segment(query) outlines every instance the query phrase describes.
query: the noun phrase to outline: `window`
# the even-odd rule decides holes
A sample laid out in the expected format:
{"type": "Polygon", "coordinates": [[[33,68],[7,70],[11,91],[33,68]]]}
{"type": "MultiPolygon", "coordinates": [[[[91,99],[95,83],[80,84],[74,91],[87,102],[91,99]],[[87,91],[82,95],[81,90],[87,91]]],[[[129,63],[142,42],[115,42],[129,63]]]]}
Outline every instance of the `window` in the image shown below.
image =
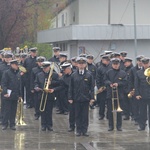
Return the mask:
{"type": "Polygon", "coordinates": [[[64,20],[64,13],[62,16],[62,27],[66,26],[65,25],[64,20]]]}
{"type": "Polygon", "coordinates": [[[56,43],[55,45],[56,47],[60,47],[60,51],[67,51],[67,43],[56,43]]]}
{"type": "Polygon", "coordinates": [[[73,22],[75,22],[75,13],[74,11],[73,18],[73,22]]]}

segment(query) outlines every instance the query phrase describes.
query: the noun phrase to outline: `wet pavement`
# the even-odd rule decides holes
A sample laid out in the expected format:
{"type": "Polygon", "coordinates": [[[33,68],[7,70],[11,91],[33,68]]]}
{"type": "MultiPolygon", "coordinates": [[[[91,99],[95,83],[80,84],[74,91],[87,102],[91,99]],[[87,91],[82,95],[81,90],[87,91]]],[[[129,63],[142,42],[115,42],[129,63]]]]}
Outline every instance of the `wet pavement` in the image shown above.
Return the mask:
{"type": "Polygon", "coordinates": [[[150,150],[150,137],[147,129],[144,131],[138,131],[138,126],[135,126],[133,121],[123,121],[123,132],[118,131],[114,131],[108,132],[107,129],[108,128],[107,124],[107,120],[98,120],[98,108],[94,109],[95,110],[90,110],[90,114],[89,137],[77,137],[72,133],[67,132],[68,128],[68,116],[64,115],[56,114],[55,110],[54,108],[53,115],[54,113],[53,120],[54,125],[53,127],[54,131],[52,132],[45,131],[41,131],[40,126],[40,120],[34,120],[34,109],[24,109],[25,118],[26,126],[17,126],[17,130],[15,131],[8,129],[4,131],[0,130],[0,150],[57,150],[142,150],[140,149],[146,150],[150,150]]]}

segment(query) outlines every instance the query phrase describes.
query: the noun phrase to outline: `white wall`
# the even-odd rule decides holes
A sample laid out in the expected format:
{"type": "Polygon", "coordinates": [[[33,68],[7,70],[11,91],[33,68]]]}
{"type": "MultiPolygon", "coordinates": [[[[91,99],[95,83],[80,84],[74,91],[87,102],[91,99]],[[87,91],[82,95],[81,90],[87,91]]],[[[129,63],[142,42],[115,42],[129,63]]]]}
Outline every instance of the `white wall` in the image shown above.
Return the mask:
{"type": "Polygon", "coordinates": [[[58,14],[52,21],[52,28],[56,28],[57,27],[56,25],[56,21],[58,18],[58,27],[62,27],[62,15],[64,15],[64,22],[65,26],[73,25],[74,24],[78,24],[79,17],[78,19],[79,13],[78,0],[73,2],[72,3],[58,14]],[[73,17],[75,16],[75,21],[73,21],[73,17]]]}
{"type": "MultiPolygon", "coordinates": [[[[133,0],[130,0],[130,3],[129,0],[110,0],[112,1],[111,4],[111,23],[114,24],[120,23],[123,24],[133,24],[134,18],[133,13],[134,15],[133,10],[133,0]]],[[[150,10],[149,8],[150,4],[150,0],[136,0],[136,18],[137,24],[150,24],[149,13],[150,15],[150,10]]]]}
{"type": "MultiPolygon", "coordinates": [[[[58,27],[62,27],[62,16],[64,13],[65,26],[67,26],[71,24],[108,24],[108,0],[75,0],[75,1],[71,3],[71,4],[58,14],[58,27]],[[73,17],[75,13],[75,22],[73,22],[73,17]]],[[[111,1],[111,16],[110,23],[113,24],[133,24],[134,22],[133,9],[133,0],[110,0],[111,1]]],[[[150,0],[136,0],[136,14],[137,24],[150,24],[149,13],[150,15],[150,10],[149,8],[150,4],[150,0]]],[[[53,19],[53,27],[56,27],[56,19],[53,19]]]]}
{"type": "MultiPolygon", "coordinates": [[[[121,40],[119,41],[78,41],[78,47],[83,46],[85,47],[86,51],[86,53],[91,54],[93,54],[95,56],[96,60],[95,60],[96,62],[99,61],[99,54],[104,52],[104,50],[109,50],[107,49],[111,50],[110,47],[110,43],[114,43],[116,45],[116,49],[112,51],[118,52],[122,51],[126,51],[128,52],[128,56],[134,59],[135,59],[134,45],[134,41],[132,40],[127,40],[125,41],[121,40]]],[[[140,55],[145,55],[146,57],[150,57],[150,40],[138,40],[137,45],[137,54],[140,55]]]]}
{"type": "Polygon", "coordinates": [[[108,22],[108,0],[79,0],[79,24],[107,24],[108,22]]]}

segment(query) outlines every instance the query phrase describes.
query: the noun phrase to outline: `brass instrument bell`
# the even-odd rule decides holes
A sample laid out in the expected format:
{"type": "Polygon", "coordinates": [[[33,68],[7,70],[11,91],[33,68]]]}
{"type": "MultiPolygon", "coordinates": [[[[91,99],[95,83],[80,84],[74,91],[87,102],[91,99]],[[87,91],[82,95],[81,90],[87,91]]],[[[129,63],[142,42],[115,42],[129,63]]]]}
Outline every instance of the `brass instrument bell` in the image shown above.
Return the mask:
{"type": "Polygon", "coordinates": [[[150,83],[150,68],[147,68],[144,72],[145,77],[146,75],[146,80],[149,85],[150,83]]]}

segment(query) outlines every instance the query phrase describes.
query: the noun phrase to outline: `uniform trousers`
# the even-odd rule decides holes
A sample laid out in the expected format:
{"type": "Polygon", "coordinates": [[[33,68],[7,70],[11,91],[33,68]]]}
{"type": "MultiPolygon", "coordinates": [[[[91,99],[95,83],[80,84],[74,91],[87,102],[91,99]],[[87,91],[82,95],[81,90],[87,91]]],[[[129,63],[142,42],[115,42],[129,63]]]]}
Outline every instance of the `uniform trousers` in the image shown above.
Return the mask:
{"type": "Polygon", "coordinates": [[[75,116],[76,128],[76,132],[79,133],[86,133],[88,128],[89,121],[88,117],[89,117],[88,113],[89,115],[89,102],[75,102],[75,116]]]}
{"type": "Polygon", "coordinates": [[[106,91],[102,91],[104,92],[98,94],[97,97],[99,104],[99,115],[100,117],[104,117],[105,115],[105,111],[106,101],[107,103],[106,98],[106,91]]]}
{"type": "Polygon", "coordinates": [[[30,76],[27,76],[28,81],[25,82],[27,82],[26,85],[26,100],[27,106],[32,107],[34,106],[34,95],[35,94],[31,93],[30,82],[30,76]]]}
{"type": "Polygon", "coordinates": [[[139,116],[138,122],[140,127],[140,128],[144,128],[145,129],[146,120],[148,119],[149,121],[149,126],[150,124],[150,99],[140,99],[139,102],[140,103],[139,108],[139,113],[140,111],[139,116]],[[149,119],[148,117],[149,115],[149,119]]]}
{"type": "MultiPolygon", "coordinates": [[[[108,122],[109,120],[108,124],[109,122],[109,127],[112,128],[114,128],[114,122],[115,120],[114,119],[116,119],[116,128],[121,128],[122,126],[122,117],[121,112],[113,112],[112,105],[112,99],[108,99],[107,103],[108,109],[108,122]],[[116,117],[114,118],[113,117],[113,113],[115,113],[116,117]]],[[[117,109],[117,103],[116,99],[114,103],[115,109],[117,109]]],[[[120,100],[120,105],[121,107],[121,103],[122,103],[120,100]]]]}
{"type": "Polygon", "coordinates": [[[69,104],[69,127],[72,129],[76,128],[75,127],[75,104],[73,103],[71,104],[69,104]]]}
{"type": "Polygon", "coordinates": [[[139,113],[140,101],[139,101],[134,97],[132,98],[133,104],[133,108],[132,106],[133,110],[133,117],[135,121],[138,121],[139,115],[139,113]]]}
{"type": "Polygon", "coordinates": [[[1,109],[0,120],[2,120],[3,116],[4,108],[4,104],[3,100],[4,102],[3,97],[1,94],[1,109]]]}
{"type": "Polygon", "coordinates": [[[59,101],[60,99],[59,104],[59,111],[63,113],[66,112],[68,112],[68,102],[67,93],[63,90],[61,91],[59,91],[59,101]]]}
{"type": "Polygon", "coordinates": [[[40,103],[40,99],[38,97],[38,92],[34,92],[34,104],[35,112],[35,116],[39,117],[40,115],[40,109],[39,111],[40,103]]]}
{"type": "Polygon", "coordinates": [[[124,94],[123,103],[123,111],[125,116],[127,117],[131,116],[132,118],[133,114],[133,103],[132,98],[129,99],[127,95],[128,94],[124,94]]]}
{"type": "Polygon", "coordinates": [[[52,115],[53,107],[54,99],[48,97],[50,96],[48,96],[45,109],[42,113],[41,111],[41,126],[44,127],[52,127],[53,126],[52,115]]]}
{"type": "Polygon", "coordinates": [[[17,100],[13,100],[8,98],[4,98],[3,103],[4,111],[3,112],[3,116],[2,125],[4,126],[8,126],[9,123],[10,127],[15,126],[15,120],[16,116],[17,106],[18,101],[17,100]]]}

